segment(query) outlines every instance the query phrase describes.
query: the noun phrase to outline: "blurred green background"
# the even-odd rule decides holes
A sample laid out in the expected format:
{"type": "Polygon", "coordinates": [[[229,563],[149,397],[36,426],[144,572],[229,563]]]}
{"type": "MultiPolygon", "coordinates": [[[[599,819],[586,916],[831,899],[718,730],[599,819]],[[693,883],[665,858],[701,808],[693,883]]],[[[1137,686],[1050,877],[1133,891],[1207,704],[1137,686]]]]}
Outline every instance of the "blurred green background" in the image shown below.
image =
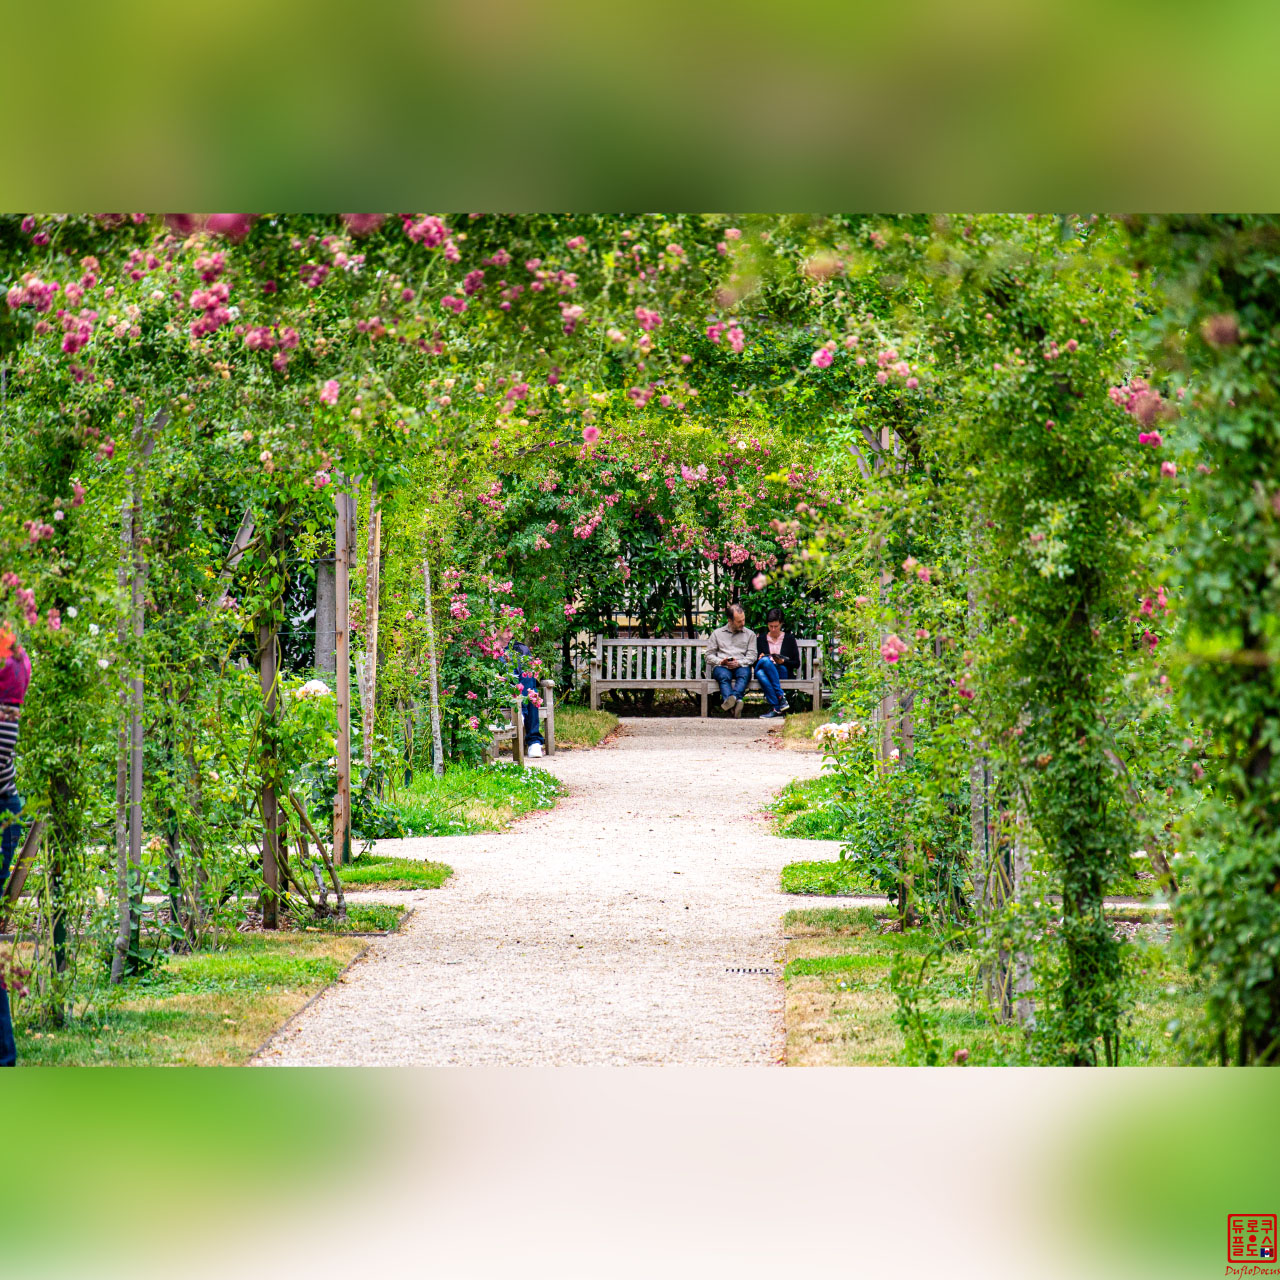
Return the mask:
{"type": "Polygon", "coordinates": [[[979,1277],[983,1280],[1179,1280],[1225,1274],[1227,1214],[1280,1212],[1280,1076],[1261,1070],[880,1069],[776,1070],[448,1068],[410,1071],[239,1071],[89,1070],[8,1073],[0,1091],[9,1219],[0,1254],[0,1275],[32,1280],[49,1276],[306,1276],[608,1276],[979,1277]]]}
{"type": "Polygon", "coordinates": [[[1280,135],[1280,88],[1273,68],[1280,9],[1261,0],[1060,5],[1012,0],[933,2],[694,5],[656,0],[640,9],[565,0],[538,5],[507,0],[343,6],[330,1],[181,7],[137,0],[105,5],[69,0],[56,6],[6,5],[4,99],[7,122],[0,205],[9,209],[374,209],[410,207],[462,210],[717,208],[973,208],[1246,210],[1280,207],[1280,176],[1272,162],[1280,135]]]}
{"type": "Polygon", "coordinates": [[[1083,1277],[1178,1280],[1226,1274],[1228,1214],[1280,1212],[1280,1078],[1272,1071],[1185,1069],[1114,1072],[1096,1083],[1094,1105],[1074,1111],[1061,1136],[1045,1144],[1046,1176],[1042,1179],[1044,1230],[1059,1237],[1058,1246],[1083,1277]]]}

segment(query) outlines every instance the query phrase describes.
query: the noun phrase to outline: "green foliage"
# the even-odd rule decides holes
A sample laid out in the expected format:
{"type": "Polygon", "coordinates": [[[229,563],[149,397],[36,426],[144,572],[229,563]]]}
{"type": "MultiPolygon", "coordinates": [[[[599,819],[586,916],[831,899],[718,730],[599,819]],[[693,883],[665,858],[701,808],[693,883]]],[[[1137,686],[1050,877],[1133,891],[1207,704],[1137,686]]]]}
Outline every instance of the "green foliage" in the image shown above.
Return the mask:
{"type": "Polygon", "coordinates": [[[1184,714],[1203,730],[1209,749],[1193,735],[1171,779],[1185,795],[1209,765],[1211,788],[1201,805],[1183,802],[1183,829],[1197,862],[1183,878],[1179,911],[1194,971],[1206,977],[1209,1021],[1205,1037],[1221,1056],[1243,1063],[1280,1061],[1280,772],[1280,594],[1275,567],[1280,556],[1280,446],[1277,407],[1280,397],[1280,288],[1280,221],[1273,217],[1172,217],[1133,224],[1134,251],[1164,283],[1142,339],[1157,380],[1143,402],[1155,422],[1168,423],[1168,450],[1177,460],[1176,495],[1168,514],[1170,589],[1182,619],[1184,714]]]}

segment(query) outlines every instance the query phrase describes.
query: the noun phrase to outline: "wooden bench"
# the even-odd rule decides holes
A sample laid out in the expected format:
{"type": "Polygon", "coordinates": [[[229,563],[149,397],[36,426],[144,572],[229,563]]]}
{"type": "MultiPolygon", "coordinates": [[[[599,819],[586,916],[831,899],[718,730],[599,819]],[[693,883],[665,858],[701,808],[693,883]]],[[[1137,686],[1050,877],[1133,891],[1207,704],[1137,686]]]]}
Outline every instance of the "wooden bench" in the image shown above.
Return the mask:
{"type": "MultiPolygon", "coordinates": [[[[525,744],[522,708],[522,699],[514,698],[506,713],[507,720],[491,726],[492,738],[488,753],[490,759],[497,759],[499,743],[511,740],[513,761],[523,768],[525,759],[525,744]]],[[[542,706],[539,710],[540,721],[539,725],[544,741],[544,756],[555,755],[555,721],[554,680],[546,679],[540,682],[542,706]]]]}
{"type": "MultiPolygon", "coordinates": [[[[708,696],[718,691],[718,683],[703,669],[707,639],[609,639],[597,637],[590,677],[590,707],[598,711],[600,694],[612,690],[681,689],[700,695],[701,716],[708,716],[708,696]]],[[[822,705],[822,663],[820,643],[815,640],[797,640],[801,666],[794,678],[781,681],[782,689],[805,692],[812,698],[815,709],[822,705]]],[[[754,675],[747,688],[760,689],[754,675]]],[[[732,714],[741,715],[741,700],[732,714]]]]}

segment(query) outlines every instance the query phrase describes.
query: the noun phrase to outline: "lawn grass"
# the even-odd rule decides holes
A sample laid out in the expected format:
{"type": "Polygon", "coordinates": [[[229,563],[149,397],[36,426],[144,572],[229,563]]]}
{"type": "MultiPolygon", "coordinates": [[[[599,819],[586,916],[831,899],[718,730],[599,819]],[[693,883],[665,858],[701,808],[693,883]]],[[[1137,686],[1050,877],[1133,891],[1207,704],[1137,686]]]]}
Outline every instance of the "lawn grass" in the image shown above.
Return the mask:
{"type": "Polygon", "coordinates": [[[781,872],[781,890],[785,893],[833,896],[883,896],[883,891],[869,873],[854,859],[801,861],[786,865],[781,872]]]}
{"type": "Polygon", "coordinates": [[[777,798],[766,807],[775,816],[775,834],[786,837],[838,840],[844,836],[843,808],[838,788],[839,778],[833,773],[824,773],[814,778],[793,780],[784,786],[777,798]]]}
{"type": "Polygon", "coordinates": [[[818,752],[821,748],[812,736],[814,729],[831,719],[831,712],[827,710],[815,710],[807,712],[790,712],[773,732],[777,733],[785,746],[789,749],[818,752]]]}
{"type": "MultiPolygon", "coordinates": [[[[866,907],[853,910],[830,908],[788,911],[784,917],[786,1061],[788,1065],[894,1065],[903,1062],[904,1038],[895,1020],[897,1003],[888,980],[895,957],[925,957],[930,942],[925,934],[885,932],[887,925],[866,907]]],[[[1133,964],[1138,993],[1124,1036],[1121,1061],[1127,1065],[1176,1065],[1182,1060],[1168,1023],[1176,1019],[1189,1024],[1202,1000],[1184,967],[1170,951],[1167,926],[1143,925],[1136,941],[1123,944],[1133,964]]],[[[974,958],[963,952],[947,953],[935,981],[941,994],[935,1005],[935,1030],[942,1042],[941,1063],[953,1064],[956,1050],[967,1049],[969,1065],[1000,1063],[1003,1057],[995,1034],[972,1000],[974,958]]]]}
{"type": "MultiPolygon", "coordinates": [[[[333,982],[366,945],[362,939],[323,932],[223,933],[216,948],[165,958],[160,968],[127,980],[108,994],[95,993],[101,1005],[87,1007],[82,999],[61,1028],[38,1025],[31,997],[15,1002],[19,1066],[123,1065],[237,1065],[245,1063],[272,1033],[318,992],[333,982]]],[[[366,908],[351,907],[352,914],[368,923],[366,908]]]]}
{"type": "Polygon", "coordinates": [[[580,748],[594,748],[619,726],[619,719],[613,712],[570,706],[558,707],[555,713],[555,730],[557,750],[561,747],[580,748]]]}
{"type": "Polygon", "coordinates": [[[549,771],[535,766],[523,769],[511,763],[499,762],[477,766],[453,765],[439,778],[428,772],[417,774],[412,783],[395,797],[394,806],[408,836],[458,835],[500,830],[525,813],[535,809],[551,809],[565,790],[564,784],[549,771]]]}
{"type": "Polygon", "coordinates": [[[370,888],[394,890],[438,889],[452,874],[452,868],[443,863],[377,855],[371,852],[361,854],[339,869],[339,876],[344,888],[370,888]]]}

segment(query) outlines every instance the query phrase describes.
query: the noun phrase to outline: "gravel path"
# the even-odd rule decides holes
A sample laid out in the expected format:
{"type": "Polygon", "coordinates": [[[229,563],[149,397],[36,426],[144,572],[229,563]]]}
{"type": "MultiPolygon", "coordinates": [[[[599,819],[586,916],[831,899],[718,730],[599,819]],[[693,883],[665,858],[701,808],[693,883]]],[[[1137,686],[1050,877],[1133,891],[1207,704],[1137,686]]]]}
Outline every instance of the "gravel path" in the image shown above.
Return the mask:
{"type": "Polygon", "coordinates": [[[792,778],[815,776],[822,764],[818,755],[780,749],[756,720],[626,719],[622,736],[604,748],[567,752],[539,763],[567,781],[571,792],[553,811],[528,817],[510,831],[498,834],[379,842],[381,853],[443,860],[456,872],[442,890],[397,895],[415,910],[401,933],[374,941],[366,956],[270,1042],[255,1061],[279,1065],[770,1064],[783,1056],[782,991],[777,971],[781,916],[794,901],[778,892],[779,871],[788,861],[836,857],[835,842],[776,839],[759,810],[768,797],[792,778]]]}

